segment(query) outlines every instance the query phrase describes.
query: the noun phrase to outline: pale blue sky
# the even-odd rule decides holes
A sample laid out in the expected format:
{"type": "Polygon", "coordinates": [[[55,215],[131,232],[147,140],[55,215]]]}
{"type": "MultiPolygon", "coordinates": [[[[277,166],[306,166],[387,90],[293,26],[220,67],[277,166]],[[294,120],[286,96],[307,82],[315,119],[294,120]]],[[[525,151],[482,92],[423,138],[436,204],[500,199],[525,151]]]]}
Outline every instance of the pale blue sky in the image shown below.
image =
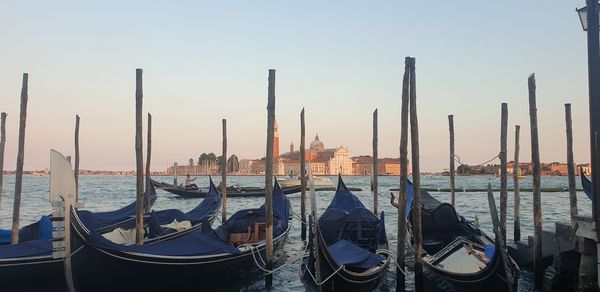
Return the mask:
{"type": "Polygon", "coordinates": [[[244,158],[259,157],[265,153],[267,69],[277,69],[277,116],[280,124],[281,152],[286,152],[292,139],[299,146],[299,111],[306,108],[308,142],[318,132],[326,147],[348,146],[352,155],[371,154],[371,120],[373,109],[379,108],[380,156],[398,157],[401,83],[405,56],[416,56],[422,170],[435,171],[448,167],[448,145],[447,114],[455,114],[456,152],[467,163],[480,163],[499,152],[500,102],[509,102],[509,158],[513,155],[514,124],[521,124],[521,161],[530,160],[527,76],[535,71],[537,79],[541,157],[543,161],[566,161],[564,114],[564,102],[573,102],[576,162],[589,161],[586,39],[574,9],[585,1],[472,1],[3,1],[0,5],[0,110],[9,113],[5,169],[15,169],[19,97],[22,72],[30,73],[30,92],[25,159],[25,169],[47,167],[49,147],[72,155],[74,115],[81,115],[81,167],[87,169],[134,169],[134,114],[135,68],[144,68],[144,111],[153,113],[153,169],[162,170],[175,160],[181,163],[204,152],[221,152],[221,118],[228,118],[229,152],[244,158]]]}

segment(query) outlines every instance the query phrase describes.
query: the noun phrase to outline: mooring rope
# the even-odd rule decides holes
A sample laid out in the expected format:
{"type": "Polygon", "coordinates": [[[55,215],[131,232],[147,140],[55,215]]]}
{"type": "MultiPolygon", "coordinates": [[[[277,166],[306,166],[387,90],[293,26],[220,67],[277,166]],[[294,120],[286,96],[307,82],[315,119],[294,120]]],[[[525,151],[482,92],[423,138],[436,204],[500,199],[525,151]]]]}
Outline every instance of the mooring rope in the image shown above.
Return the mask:
{"type": "Polygon", "coordinates": [[[454,159],[461,165],[470,166],[482,166],[489,163],[493,161],[501,156],[502,152],[500,152],[492,158],[482,163],[478,164],[468,164],[462,163],[460,158],[458,155],[454,155],[454,159]]]}
{"type": "Polygon", "coordinates": [[[341,266],[324,280],[320,282],[317,281],[308,267],[305,268],[305,269],[313,280],[316,285],[319,286],[323,285],[324,284],[328,281],[335,275],[344,268],[344,265],[341,265],[341,266]]]}

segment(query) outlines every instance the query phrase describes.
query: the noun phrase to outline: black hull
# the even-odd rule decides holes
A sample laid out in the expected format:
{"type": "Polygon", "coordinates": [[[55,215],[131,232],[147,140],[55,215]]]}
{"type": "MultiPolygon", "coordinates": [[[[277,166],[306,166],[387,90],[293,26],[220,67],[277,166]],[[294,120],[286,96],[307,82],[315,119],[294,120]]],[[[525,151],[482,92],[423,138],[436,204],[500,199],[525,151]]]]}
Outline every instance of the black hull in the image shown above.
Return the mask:
{"type": "MultiPolygon", "coordinates": [[[[186,190],[179,188],[173,188],[169,187],[161,189],[184,198],[204,198],[209,194],[206,192],[190,190],[186,190]]],[[[264,197],[265,195],[264,188],[259,190],[239,191],[227,191],[227,198],[238,197],[264,197]]],[[[283,194],[288,194],[297,193],[301,191],[301,186],[292,186],[294,187],[282,188],[283,194]]]]}
{"type": "MultiPolygon", "coordinates": [[[[328,253],[322,249],[319,250],[320,260],[321,282],[337,271],[335,275],[321,286],[323,291],[371,291],[378,287],[380,282],[388,268],[389,262],[389,258],[384,265],[373,272],[366,275],[361,275],[350,273],[344,270],[338,270],[339,266],[336,264],[328,253]]],[[[308,268],[303,265],[302,268],[304,281],[312,288],[316,287],[315,282],[305,269],[308,268]]],[[[312,275],[316,277],[315,272],[311,270],[312,275]]]]}
{"type": "Polygon", "coordinates": [[[0,285],[3,291],[66,291],[64,265],[62,259],[54,260],[50,257],[45,257],[34,259],[22,259],[0,260],[0,285]]]}
{"type": "MultiPolygon", "coordinates": [[[[77,286],[77,291],[230,291],[238,291],[250,279],[260,277],[261,271],[256,264],[252,252],[247,252],[236,255],[231,255],[196,257],[158,257],[101,249],[85,243],[85,233],[73,230],[73,242],[77,249],[72,258],[74,278],[77,286]]],[[[274,240],[274,251],[282,250],[290,227],[285,232],[274,240]]],[[[265,259],[265,245],[260,245],[258,250],[265,259]]],[[[257,252],[255,248],[254,254],[259,262],[257,252]]]]}

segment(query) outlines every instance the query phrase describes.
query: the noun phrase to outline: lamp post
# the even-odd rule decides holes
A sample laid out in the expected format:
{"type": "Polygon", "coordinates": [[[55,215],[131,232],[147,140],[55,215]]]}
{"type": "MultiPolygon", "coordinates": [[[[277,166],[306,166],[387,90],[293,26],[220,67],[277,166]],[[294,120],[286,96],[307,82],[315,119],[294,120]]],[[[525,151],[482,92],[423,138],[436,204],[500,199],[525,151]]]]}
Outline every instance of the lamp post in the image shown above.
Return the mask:
{"type": "MultiPolygon", "coordinates": [[[[600,112],[600,51],[599,32],[600,22],[598,12],[598,0],[586,0],[587,6],[576,10],[579,16],[583,30],[587,32],[588,66],[589,100],[590,126],[591,162],[592,170],[592,186],[597,186],[592,188],[592,217],[595,223],[596,228],[596,256],[600,255],[600,218],[600,178],[600,115],[597,114],[600,112]]],[[[597,271],[600,271],[600,264],[597,259],[597,271]]],[[[600,284],[600,276],[597,276],[597,283],[600,284]]]]}

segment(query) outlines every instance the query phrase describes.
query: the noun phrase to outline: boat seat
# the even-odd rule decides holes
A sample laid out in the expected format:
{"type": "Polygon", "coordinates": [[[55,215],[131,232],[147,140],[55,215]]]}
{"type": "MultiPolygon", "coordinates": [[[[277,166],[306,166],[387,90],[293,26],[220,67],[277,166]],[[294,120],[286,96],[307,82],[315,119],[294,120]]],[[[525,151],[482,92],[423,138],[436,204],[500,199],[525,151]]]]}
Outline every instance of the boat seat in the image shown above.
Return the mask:
{"type": "MultiPolygon", "coordinates": [[[[421,217],[423,236],[423,244],[433,250],[437,250],[443,248],[446,244],[452,240],[452,235],[455,234],[459,223],[459,218],[453,206],[447,203],[442,203],[431,209],[422,208],[421,217]]],[[[411,221],[413,219],[411,215],[411,221]]]]}

